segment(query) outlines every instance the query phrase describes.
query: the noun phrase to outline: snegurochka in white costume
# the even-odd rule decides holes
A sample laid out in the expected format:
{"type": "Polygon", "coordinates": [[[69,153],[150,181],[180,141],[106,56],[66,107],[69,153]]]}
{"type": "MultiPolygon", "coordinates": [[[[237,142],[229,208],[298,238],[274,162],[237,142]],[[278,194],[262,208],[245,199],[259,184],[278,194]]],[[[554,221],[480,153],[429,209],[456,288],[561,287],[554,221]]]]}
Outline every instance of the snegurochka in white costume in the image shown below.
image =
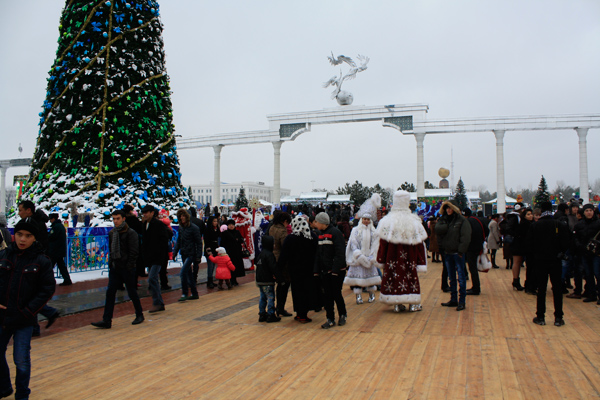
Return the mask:
{"type": "Polygon", "coordinates": [[[359,210],[356,217],[362,219],[359,223],[352,231],[346,249],[346,262],[349,268],[343,283],[352,286],[355,294],[357,304],[363,304],[363,300],[361,294],[363,288],[367,288],[369,295],[369,304],[375,300],[375,294],[376,286],[381,284],[381,278],[377,267],[376,258],[379,240],[378,241],[372,221],[377,219],[377,210],[381,205],[381,196],[376,193],[362,205],[359,210]]]}
{"type": "Polygon", "coordinates": [[[427,257],[424,243],[427,238],[427,234],[421,222],[420,218],[412,213],[409,207],[410,203],[410,193],[401,190],[396,192],[393,197],[393,203],[390,213],[379,222],[376,232],[380,240],[377,256],[377,262],[383,265],[383,277],[380,296],[379,300],[384,303],[394,305],[394,311],[399,312],[406,309],[405,304],[410,304],[410,311],[420,311],[422,307],[418,272],[427,272],[427,257]]]}

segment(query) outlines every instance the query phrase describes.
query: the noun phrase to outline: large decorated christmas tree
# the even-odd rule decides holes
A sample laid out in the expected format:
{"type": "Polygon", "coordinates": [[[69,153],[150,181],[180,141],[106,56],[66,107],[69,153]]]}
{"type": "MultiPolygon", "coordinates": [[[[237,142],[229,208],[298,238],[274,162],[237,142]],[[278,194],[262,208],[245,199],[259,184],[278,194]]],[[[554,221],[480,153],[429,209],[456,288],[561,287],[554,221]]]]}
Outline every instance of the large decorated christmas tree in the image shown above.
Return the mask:
{"type": "Polygon", "coordinates": [[[49,73],[46,97],[40,117],[39,134],[24,198],[32,200],[39,207],[47,211],[65,212],[68,203],[78,203],[78,212],[91,211],[94,215],[93,221],[96,225],[107,219],[111,211],[128,203],[139,206],[150,204],[171,210],[190,203],[189,197],[182,185],[173,127],[169,82],[166,70],[158,2],[151,0],[91,0],[85,1],[67,0],[61,17],[56,58],[49,73]]]}

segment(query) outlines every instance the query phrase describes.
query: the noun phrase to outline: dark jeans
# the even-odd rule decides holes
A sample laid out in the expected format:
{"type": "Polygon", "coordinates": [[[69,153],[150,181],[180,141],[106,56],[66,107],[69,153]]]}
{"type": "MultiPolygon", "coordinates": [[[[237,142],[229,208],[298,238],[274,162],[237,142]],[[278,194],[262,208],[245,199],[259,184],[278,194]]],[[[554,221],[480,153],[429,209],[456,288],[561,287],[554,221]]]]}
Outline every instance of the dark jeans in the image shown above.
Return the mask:
{"type": "Polygon", "coordinates": [[[213,283],[214,279],[214,275],[215,265],[208,257],[206,257],[207,265],[207,283],[209,284],[213,283]]]}
{"type": "Polygon", "coordinates": [[[194,261],[192,265],[192,273],[194,282],[197,283],[197,281],[199,273],[199,263],[195,261],[194,261]]]}
{"type": "Polygon", "coordinates": [[[153,306],[165,306],[162,298],[160,285],[158,276],[161,269],[161,265],[152,265],[149,270],[149,289],[151,293],[153,301],[153,306]]]}
{"type": "Polygon", "coordinates": [[[444,253],[440,253],[443,267],[442,269],[441,288],[443,290],[449,287],[448,278],[448,273],[447,269],[445,265],[446,264],[445,257],[446,257],[444,253]]]}
{"type": "Polygon", "coordinates": [[[165,263],[164,261],[162,265],[161,264],[161,269],[159,274],[161,287],[165,287],[168,286],[168,276],[167,272],[168,264],[168,259],[165,263]]]}
{"type": "Polygon", "coordinates": [[[65,263],[64,257],[60,257],[57,259],[51,259],[52,265],[57,265],[58,268],[63,279],[65,283],[70,283],[71,281],[68,269],[65,263]]]}
{"type": "Polygon", "coordinates": [[[269,314],[275,314],[275,305],[274,307],[275,300],[274,285],[265,285],[263,286],[259,286],[260,293],[259,306],[259,314],[262,314],[266,312],[269,314]]]}
{"type": "Polygon", "coordinates": [[[9,391],[12,387],[10,377],[10,373],[6,358],[6,350],[11,337],[13,338],[13,357],[16,368],[16,372],[15,387],[16,385],[15,399],[27,399],[30,393],[29,384],[31,373],[31,358],[30,360],[31,340],[33,327],[31,326],[20,328],[7,328],[0,326],[0,348],[4,356],[0,361],[0,391],[9,391]]]}
{"type": "Polygon", "coordinates": [[[458,302],[464,305],[466,300],[466,277],[465,272],[466,272],[464,256],[461,257],[459,254],[445,254],[445,266],[448,271],[449,280],[450,280],[449,286],[451,290],[451,302],[458,302]],[[458,276],[458,281],[459,289],[457,292],[457,274],[458,276]]]}
{"type": "Polygon", "coordinates": [[[289,282],[281,282],[283,283],[278,283],[276,289],[276,304],[277,312],[280,313],[284,311],[288,293],[291,283],[289,282]]]}
{"type": "Polygon", "coordinates": [[[492,265],[492,267],[497,267],[496,262],[496,257],[497,249],[491,249],[490,252],[490,257],[492,265]]]}
{"type": "Polygon", "coordinates": [[[342,294],[342,290],[343,282],[347,271],[343,271],[337,276],[333,276],[331,273],[322,275],[322,280],[324,300],[324,307],[326,311],[326,318],[333,321],[335,319],[334,304],[337,306],[338,314],[339,316],[347,314],[345,303],[342,294]]]}
{"type": "Polygon", "coordinates": [[[586,286],[587,297],[600,299],[600,257],[589,254],[582,256],[582,262],[587,283],[586,286]]]}
{"type": "MultiPolygon", "coordinates": [[[[536,263],[532,258],[527,258],[524,262],[526,265],[526,270],[524,289],[529,292],[534,292],[538,285],[538,275],[536,271],[536,263]]],[[[562,263],[561,265],[561,279],[562,277],[562,263]]]]}
{"type": "Polygon", "coordinates": [[[190,295],[197,296],[198,294],[196,286],[196,282],[193,278],[192,267],[193,257],[187,257],[183,262],[180,274],[182,288],[182,292],[183,296],[188,296],[188,290],[192,291],[190,295]]]}
{"type": "Polygon", "coordinates": [[[140,300],[137,291],[137,280],[136,269],[116,268],[109,268],[109,280],[106,295],[106,300],[103,318],[103,322],[111,322],[113,315],[117,289],[124,284],[126,288],[128,295],[132,302],[135,310],[136,316],[143,316],[143,312],[140,300]]]}
{"type": "Polygon", "coordinates": [[[557,260],[541,260],[537,261],[536,269],[536,273],[538,280],[537,291],[537,311],[536,313],[538,318],[544,318],[546,310],[546,295],[548,280],[549,277],[552,285],[554,305],[555,313],[554,311],[555,318],[563,318],[563,312],[562,308],[563,302],[563,295],[562,266],[560,260],[556,259],[557,260]]]}
{"type": "Polygon", "coordinates": [[[466,257],[469,271],[471,275],[471,282],[472,286],[471,287],[472,291],[476,293],[480,293],[480,281],[477,266],[477,258],[480,253],[471,252],[467,252],[466,257]]]}

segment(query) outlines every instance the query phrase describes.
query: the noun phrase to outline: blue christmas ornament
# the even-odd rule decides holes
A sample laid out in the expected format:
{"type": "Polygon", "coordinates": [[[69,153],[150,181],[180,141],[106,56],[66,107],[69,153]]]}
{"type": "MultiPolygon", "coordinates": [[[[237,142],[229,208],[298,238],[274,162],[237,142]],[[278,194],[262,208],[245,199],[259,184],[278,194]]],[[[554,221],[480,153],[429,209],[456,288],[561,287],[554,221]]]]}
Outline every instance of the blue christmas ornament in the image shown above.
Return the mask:
{"type": "Polygon", "coordinates": [[[103,35],[104,38],[107,38],[108,37],[108,33],[106,32],[104,32],[103,35]]]}
{"type": "Polygon", "coordinates": [[[70,215],[66,212],[65,212],[61,214],[63,218],[66,218],[70,215]]]}
{"type": "Polygon", "coordinates": [[[102,192],[98,194],[98,196],[99,198],[103,198],[104,196],[104,192],[103,194],[102,192]]]}
{"type": "Polygon", "coordinates": [[[128,8],[128,9],[132,6],[128,3],[125,4],[126,8],[128,8]]]}
{"type": "Polygon", "coordinates": [[[157,161],[156,163],[155,161],[153,164],[153,167],[157,167],[158,165],[157,161]]]}
{"type": "Polygon", "coordinates": [[[84,60],[84,62],[89,63],[90,62],[90,58],[89,57],[85,57],[84,60]]]}
{"type": "Polygon", "coordinates": [[[168,173],[168,178],[172,178],[172,173],[168,173]]]}
{"type": "Polygon", "coordinates": [[[140,20],[138,20],[138,22],[140,25],[144,23],[143,22],[140,18],[140,20]]]}
{"type": "Polygon", "coordinates": [[[111,6],[111,2],[109,1],[108,1],[105,3],[107,7],[110,7],[111,6]]]}
{"type": "Polygon", "coordinates": [[[104,215],[107,216],[111,215],[110,214],[110,211],[106,210],[108,211],[104,211],[104,215]]]}
{"type": "Polygon", "coordinates": [[[123,178],[119,178],[118,182],[120,183],[118,184],[123,184],[124,180],[123,178]]]}

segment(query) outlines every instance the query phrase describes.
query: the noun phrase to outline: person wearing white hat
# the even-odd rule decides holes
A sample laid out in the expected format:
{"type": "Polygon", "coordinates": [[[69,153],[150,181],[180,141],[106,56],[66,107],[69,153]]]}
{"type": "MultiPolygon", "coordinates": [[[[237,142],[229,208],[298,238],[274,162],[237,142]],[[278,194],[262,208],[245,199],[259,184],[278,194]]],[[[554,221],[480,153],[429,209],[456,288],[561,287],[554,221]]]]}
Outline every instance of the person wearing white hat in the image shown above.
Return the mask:
{"type": "Polygon", "coordinates": [[[351,285],[356,296],[356,300],[357,304],[363,304],[362,294],[362,289],[366,287],[369,294],[369,303],[374,302],[376,286],[381,284],[381,279],[377,268],[376,258],[379,242],[373,224],[373,220],[377,221],[377,210],[381,205],[381,196],[376,192],[372,197],[362,204],[357,214],[361,221],[352,231],[346,249],[346,262],[348,265],[348,271],[343,284],[351,285]]]}

